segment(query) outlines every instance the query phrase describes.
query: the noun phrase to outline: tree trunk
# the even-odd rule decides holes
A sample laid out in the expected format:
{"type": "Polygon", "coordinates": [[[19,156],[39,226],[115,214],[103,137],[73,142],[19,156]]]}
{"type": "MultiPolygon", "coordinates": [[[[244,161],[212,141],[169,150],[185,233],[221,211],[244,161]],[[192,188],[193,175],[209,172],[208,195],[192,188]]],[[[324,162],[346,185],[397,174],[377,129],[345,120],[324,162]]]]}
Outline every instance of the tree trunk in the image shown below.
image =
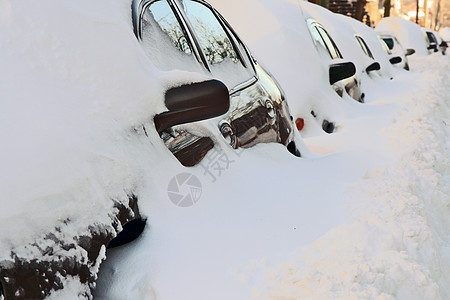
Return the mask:
{"type": "Polygon", "coordinates": [[[384,13],[383,17],[385,18],[390,16],[391,14],[391,0],[384,0],[384,5],[383,3],[384,9],[384,13]]]}
{"type": "Polygon", "coordinates": [[[419,0],[416,0],[416,22],[415,20],[416,24],[420,23],[418,22],[419,10],[419,0]]]}

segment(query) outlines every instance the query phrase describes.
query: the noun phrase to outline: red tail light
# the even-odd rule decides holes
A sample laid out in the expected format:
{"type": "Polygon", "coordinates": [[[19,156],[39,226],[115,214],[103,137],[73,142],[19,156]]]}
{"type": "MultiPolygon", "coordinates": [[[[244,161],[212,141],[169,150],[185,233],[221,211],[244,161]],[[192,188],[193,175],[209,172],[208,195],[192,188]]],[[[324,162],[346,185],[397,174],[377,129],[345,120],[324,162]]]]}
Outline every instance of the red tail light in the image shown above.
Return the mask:
{"type": "Polygon", "coordinates": [[[303,129],[304,125],[304,119],[302,118],[297,118],[295,122],[297,128],[299,132],[300,131],[303,129]]]}

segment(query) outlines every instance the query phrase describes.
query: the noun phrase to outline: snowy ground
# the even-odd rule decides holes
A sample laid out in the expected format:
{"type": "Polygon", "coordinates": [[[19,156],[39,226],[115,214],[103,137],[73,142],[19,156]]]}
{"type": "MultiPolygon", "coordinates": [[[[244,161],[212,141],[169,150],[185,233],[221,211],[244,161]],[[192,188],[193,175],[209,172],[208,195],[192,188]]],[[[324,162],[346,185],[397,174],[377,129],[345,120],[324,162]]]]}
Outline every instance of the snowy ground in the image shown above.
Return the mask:
{"type": "MultiPolygon", "coordinates": [[[[399,72],[393,81],[377,78],[367,89],[367,104],[343,102],[344,117],[339,120],[337,133],[305,138],[310,151],[302,158],[293,157],[282,145],[266,144],[235,152],[219,136],[215,137],[217,151],[211,151],[200,166],[183,168],[167,150],[153,128],[152,117],[163,109],[162,98],[165,89],[173,84],[201,78],[185,72],[161,72],[153,67],[133,35],[129,15],[129,1],[82,0],[78,2],[43,0],[38,3],[0,0],[0,55],[1,59],[0,78],[0,108],[1,148],[0,189],[2,201],[0,212],[0,261],[9,258],[12,249],[26,257],[35,258],[35,248],[22,247],[58,228],[67,240],[84,233],[89,224],[107,222],[112,206],[111,199],[126,200],[129,193],[137,194],[142,215],[148,218],[146,231],[133,243],[107,252],[100,269],[95,299],[450,299],[450,177],[449,152],[450,58],[439,54],[410,58],[411,72],[399,72]],[[172,178],[186,172],[197,177],[201,183],[201,193],[194,206],[180,207],[171,202],[168,192],[172,178]],[[223,170],[211,168],[220,158],[223,170]],[[148,138],[142,131],[142,126],[148,127],[148,138]]],[[[63,289],[52,294],[52,299],[74,299],[87,288],[69,277],[63,289]]],[[[217,136],[217,128],[214,122],[196,125],[200,131],[217,136]]],[[[287,73],[284,83],[298,84],[287,73]]],[[[272,65],[281,57],[275,56],[265,64],[272,65]]],[[[261,40],[269,32],[262,32],[256,39],[261,40]]]]}
{"type": "Polygon", "coordinates": [[[310,148],[323,155],[297,160],[275,145],[262,145],[246,151],[211,185],[201,170],[191,169],[203,182],[203,194],[196,206],[186,209],[177,208],[165,198],[147,207],[150,227],[147,233],[133,245],[111,252],[100,274],[98,298],[103,299],[154,299],[397,299],[450,299],[450,224],[449,105],[450,97],[449,58],[438,54],[411,60],[412,72],[404,72],[391,82],[383,82],[372,90],[372,102],[360,106],[360,116],[347,121],[336,134],[305,139],[310,148]]]}
{"type": "Polygon", "coordinates": [[[408,84],[415,87],[401,95],[381,100],[397,105],[397,111],[378,132],[389,146],[383,150],[390,152],[390,159],[377,159],[379,165],[368,170],[363,177],[349,186],[347,210],[350,214],[350,222],[335,228],[309,245],[302,248],[282,265],[270,270],[265,283],[255,288],[253,295],[255,299],[267,298],[288,299],[450,299],[450,174],[449,153],[450,130],[449,107],[450,93],[449,60],[439,55],[412,60],[415,79],[408,84]]]}

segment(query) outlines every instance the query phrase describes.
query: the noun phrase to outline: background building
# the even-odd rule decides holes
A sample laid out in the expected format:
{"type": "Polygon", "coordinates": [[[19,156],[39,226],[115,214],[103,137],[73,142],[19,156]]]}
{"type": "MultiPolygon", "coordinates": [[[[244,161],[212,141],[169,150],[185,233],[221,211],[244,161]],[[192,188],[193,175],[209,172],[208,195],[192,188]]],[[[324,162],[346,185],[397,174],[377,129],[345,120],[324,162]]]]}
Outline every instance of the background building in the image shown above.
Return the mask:
{"type": "Polygon", "coordinates": [[[307,0],[322,6],[334,12],[346,15],[357,19],[370,26],[374,27],[383,16],[391,16],[400,17],[417,23],[422,26],[437,30],[444,27],[450,27],[450,0],[353,0],[307,0]]]}

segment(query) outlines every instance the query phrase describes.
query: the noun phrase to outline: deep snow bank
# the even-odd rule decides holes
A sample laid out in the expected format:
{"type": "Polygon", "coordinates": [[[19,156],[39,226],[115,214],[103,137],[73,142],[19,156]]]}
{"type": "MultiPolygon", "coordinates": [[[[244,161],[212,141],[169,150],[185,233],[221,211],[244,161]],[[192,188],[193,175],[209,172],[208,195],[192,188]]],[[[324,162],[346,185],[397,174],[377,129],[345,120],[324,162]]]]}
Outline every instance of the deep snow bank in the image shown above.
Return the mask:
{"type": "Polygon", "coordinates": [[[399,112],[381,131],[391,146],[385,151],[393,151],[395,155],[394,163],[383,163],[367,172],[363,178],[354,184],[348,192],[351,200],[348,206],[348,210],[354,221],[336,228],[310,245],[299,250],[293,259],[268,272],[266,283],[254,289],[253,298],[304,299],[450,299],[450,293],[450,168],[449,158],[450,122],[450,60],[441,55],[413,59],[412,64],[419,74],[415,74],[415,86],[405,97],[390,99],[399,105],[399,112]]]}

